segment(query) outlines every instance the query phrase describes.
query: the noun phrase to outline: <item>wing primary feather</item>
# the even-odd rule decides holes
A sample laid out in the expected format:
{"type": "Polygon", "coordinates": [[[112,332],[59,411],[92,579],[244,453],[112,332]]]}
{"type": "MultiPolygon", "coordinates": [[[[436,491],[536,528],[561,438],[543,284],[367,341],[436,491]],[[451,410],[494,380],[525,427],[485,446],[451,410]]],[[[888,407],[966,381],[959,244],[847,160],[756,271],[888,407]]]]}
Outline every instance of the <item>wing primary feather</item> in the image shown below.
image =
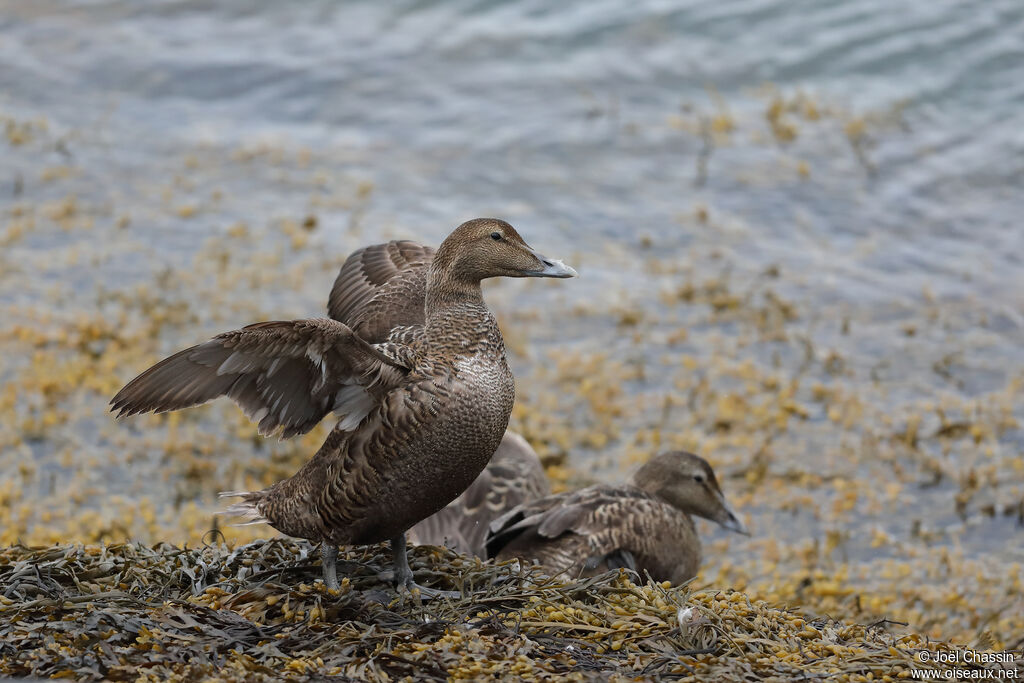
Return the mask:
{"type": "Polygon", "coordinates": [[[160,361],[127,384],[111,401],[112,409],[122,416],[146,412],[161,412],[194,406],[227,394],[257,423],[260,434],[270,434],[281,426],[286,436],[307,432],[334,408],[348,426],[356,425],[391,388],[398,385],[410,368],[404,355],[384,353],[353,333],[346,324],[326,319],[268,321],[223,334],[160,361]],[[337,399],[341,396],[352,399],[351,406],[337,399]]]}

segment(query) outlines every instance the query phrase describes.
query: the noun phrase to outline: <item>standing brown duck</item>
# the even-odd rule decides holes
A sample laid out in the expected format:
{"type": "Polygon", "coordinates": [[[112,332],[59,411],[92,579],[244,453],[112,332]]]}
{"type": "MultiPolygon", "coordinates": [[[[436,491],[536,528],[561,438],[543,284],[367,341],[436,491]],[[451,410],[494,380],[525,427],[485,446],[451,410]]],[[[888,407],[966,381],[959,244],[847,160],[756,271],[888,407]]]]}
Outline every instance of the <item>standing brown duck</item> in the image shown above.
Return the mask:
{"type": "MultiPolygon", "coordinates": [[[[460,225],[439,247],[420,276],[425,278],[422,323],[384,328],[372,312],[383,301],[408,296],[404,277],[388,277],[383,287],[334,287],[342,296],[331,301],[331,314],[346,321],[323,319],[265,322],[229,332],[163,360],[127,384],[111,402],[120,415],[185,408],[225,395],[234,399],[265,435],[281,428],[285,437],[306,432],[332,410],[341,418],[317,453],[295,475],[262,491],[225,494],[244,498],[228,511],[268,524],[289,535],[321,542],[325,584],[336,588],[337,545],[391,541],[397,584],[413,585],[406,554],[406,530],[459,496],[482,470],[502,439],[511,411],[515,388],[498,325],[483,301],[480,282],[489,277],[573,277],[574,270],[533,251],[508,223],[495,219],[476,219],[460,225]]],[[[392,244],[402,262],[429,251],[411,243],[390,243],[355,253],[338,279],[364,270],[372,277],[378,267],[386,269],[392,244]],[[370,256],[370,268],[359,266],[370,256]]]]}
{"type": "Polygon", "coordinates": [[[506,431],[501,443],[485,469],[462,494],[443,509],[409,529],[409,540],[414,544],[446,545],[457,551],[486,559],[486,538],[491,523],[517,506],[550,494],[550,485],[538,456],[523,437],[513,431],[506,431]]]}
{"type": "Polygon", "coordinates": [[[746,534],[746,528],[726,502],[710,465],[698,456],[683,451],[658,454],[639,469],[626,485],[618,486],[597,485],[569,493],[556,494],[521,506],[493,522],[487,544],[488,554],[500,560],[516,558],[537,561],[551,572],[566,580],[622,567],[649,573],[653,579],[681,584],[696,576],[701,560],[701,545],[691,514],[710,519],[731,530],[746,534]]]}
{"type": "MultiPolygon", "coordinates": [[[[422,326],[425,319],[425,298],[427,275],[435,250],[411,241],[393,241],[385,244],[373,245],[354,252],[343,265],[332,288],[327,308],[331,317],[350,326],[360,337],[372,342],[384,342],[401,328],[422,326]]],[[[485,469],[461,495],[441,510],[412,527],[406,535],[413,545],[446,545],[460,552],[485,557],[485,541],[490,522],[518,505],[548,495],[550,486],[538,456],[523,437],[508,430],[485,469]]]]}

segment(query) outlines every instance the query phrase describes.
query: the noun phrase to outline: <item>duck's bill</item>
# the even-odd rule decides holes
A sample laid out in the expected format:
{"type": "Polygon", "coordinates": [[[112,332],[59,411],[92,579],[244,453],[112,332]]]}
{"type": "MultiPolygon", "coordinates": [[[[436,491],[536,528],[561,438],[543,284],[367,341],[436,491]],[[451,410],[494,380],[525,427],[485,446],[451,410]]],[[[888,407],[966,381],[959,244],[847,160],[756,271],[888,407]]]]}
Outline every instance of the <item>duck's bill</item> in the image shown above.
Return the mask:
{"type": "Polygon", "coordinates": [[[568,278],[575,277],[579,274],[573,268],[565,264],[561,260],[550,259],[534,251],[533,255],[543,264],[542,268],[537,270],[523,271],[523,274],[527,277],[537,277],[568,278]]]}
{"type": "Polygon", "coordinates": [[[724,528],[746,536],[750,536],[750,533],[745,525],[731,507],[725,505],[725,514],[722,519],[716,521],[724,528]]]}

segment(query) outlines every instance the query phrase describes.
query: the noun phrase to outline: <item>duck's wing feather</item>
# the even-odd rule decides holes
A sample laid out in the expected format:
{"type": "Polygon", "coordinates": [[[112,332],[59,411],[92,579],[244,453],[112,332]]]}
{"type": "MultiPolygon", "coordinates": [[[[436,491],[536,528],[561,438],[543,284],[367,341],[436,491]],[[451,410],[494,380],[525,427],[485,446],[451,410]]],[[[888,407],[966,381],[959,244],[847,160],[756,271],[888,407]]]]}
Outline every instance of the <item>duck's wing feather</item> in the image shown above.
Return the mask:
{"type": "Polygon", "coordinates": [[[424,305],[427,271],[435,250],[411,241],[399,240],[365,247],[354,252],[343,265],[332,288],[328,303],[328,314],[333,319],[348,325],[362,338],[372,343],[387,341],[392,329],[401,326],[422,326],[425,320],[424,305]]]}
{"type": "Polygon", "coordinates": [[[627,499],[651,497],[649,495],[633,487],[620,487],[604,485],[597,485],[571,492],[554,494],[520,506],[499,518],[491,525],[492,535],[505,534],[532,528],[540,535],[547,538],[554,538],[568,531],[582,531],[582,526],[595,512],[605,506],[627,499]]]}
{"type": "Polygon", "coordinates": [[[487,467],[461,496],[437,513],[419,523],[409,531],[409,538],[416,544],[446,545],[458,551],[484,557],[486,552],[485,543],[489,527],[492,521],[521,504],[543,497],[550,492],[550,486],[538,456],[523,437],[507,430],[502,441],[487,467]]]}
{"type": "Polygon", "coordinates": [[[606,564],[609,559],[623,558],[624,566],[635,569],[631,553],[650,543],[650,523],[664,516],[665,505],[650,494],[635,488],[597,485],[569,493],[555,494],[520,506],[494,521],[486,545],[489,557],[514,556],[538,560],[553,571],[568,572],[574,567],[578,571],[606,564]]]}
{"type": "Polygon", "coordinates": [[[262,322],[216,336],[211,341],[183,350],[161,361],[128,383],[110,402],[119,416],[150,412],[161,412],[199,405],[222,395],[232,398],[265,436],[283,427],[282,438],[308,432],[331,410],[343,416],[342,426],[361,420],[385,392],[398,385],[409,370],[408,360],[366,342],[344,324],[326,319],[262,322]]]}

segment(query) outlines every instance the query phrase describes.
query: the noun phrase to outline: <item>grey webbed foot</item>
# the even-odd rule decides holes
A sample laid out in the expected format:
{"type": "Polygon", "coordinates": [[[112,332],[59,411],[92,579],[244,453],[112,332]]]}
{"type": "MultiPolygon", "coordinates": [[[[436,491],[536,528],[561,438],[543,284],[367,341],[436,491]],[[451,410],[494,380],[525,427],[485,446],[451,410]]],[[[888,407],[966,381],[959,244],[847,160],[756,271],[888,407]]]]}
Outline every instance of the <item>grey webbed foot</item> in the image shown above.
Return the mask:
{"type": "Polygon", "coordinates": [[[421,596],[434,599],[442,598],[453,599],[459,599],[463,597],[461,591],[451,591],[436,589],[420,585],[414,582],[412,582],[403,588],[398,590],[405,590],[411,593],[417,591],[421,596]]]}
{"type": "Polygon", "coordinates": [[[422,586],[415,582],[413,573],[408,563],[407,552],[406,536],[404,533],[390,540],[393,554],[394,573],[392,577],[397,591],[418,591],[423,596],[431,598],[459,598],[462,594],[458,591],[445,591],[422,586]]]}

